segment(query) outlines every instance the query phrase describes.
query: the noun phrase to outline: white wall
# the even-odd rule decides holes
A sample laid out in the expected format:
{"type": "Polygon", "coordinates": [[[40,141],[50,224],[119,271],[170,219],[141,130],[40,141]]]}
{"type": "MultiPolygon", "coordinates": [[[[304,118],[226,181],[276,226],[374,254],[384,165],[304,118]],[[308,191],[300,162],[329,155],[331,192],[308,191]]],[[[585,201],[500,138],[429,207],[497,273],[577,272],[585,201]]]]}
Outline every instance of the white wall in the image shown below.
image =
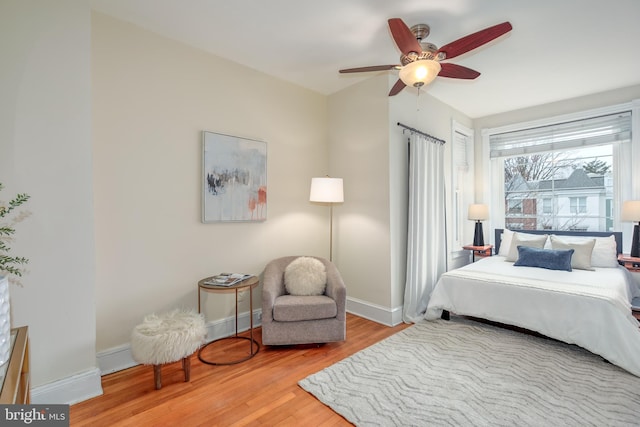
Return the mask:
{"type": "Polygon", "coordinates": [[[11,286],[13,326],[29,325],[31,351],[31,383],[34,388],[33,401],[39,402],[38,389],[58,379],[78,376],[88,378],[88,395],[101,392],[98,372],[95,368],[95,256],[92,177],[90,47],[90,9],[82,0],[41,1],[3,0],[0,4],[0,55],[2,59],[0,89],[0,180],[7,186],[0,196],[5,201],[19,192],[27,193],[32,197],[24,207],[33,214],[17,226],[17,238],[13,246],[15,254],[29,258],[28,272],[22,279],[23,287],[11,286]]]}
{"type": "MultiPolygon", "coordinates": [[[[127,344],[131,329],[145,314],[177,306],[196,307],[196,280],[222,270],[258,273],[269,259],[286,254],[328,255],[328,211],[308,203],[310,177],[328,173],[326,97],[217,58],[100,15],[92,16],[87,2],[66,0],[56,2],[11,0],[0,3],[0,54],[3,58],[0,106],[0,180],[7,187],[0,196],[3,200],[20,191],[30,194],[31,217],[18,225],[14,253],[30,257],[29,271],[22,280],[24,288],[12,287],[13,324],[30,326],[33,402],[70,403],[101,393],[99,372],[95,352],[127,344]],[[265,223],[200,224],[201,130],[206,130],[265,140],[268,144],[268,219],[265,223]]],[[[204,298],[209,321],[229,316],[232,304],[228,299],[204,298]]],[[[257,291],[253,306],[259,307],[260,295],[257,291]]]]}
{"type": "MultiPolygon", "coordinates": [[[[225,271],[260,274],[268,261],[279,256],[301,254],[328,256],[329,210],[308,202],[311,177],[328,174],[327,123],[327,98],[320,94],[292,85],[96,12],[92,20],[93,115],[96,252],[97,348],[100,353],[128,343],[131,330],[148,313],[164,311],[176,307],[197,308],[197,281],[204,277],[225,271]],[[204,130],[266,141],[268,165],[268,218],[264,223],[201,223],[201,134],[204,130]]],[[[234,308],[232,295],[203,294],[205,314],[209,323],[232,316],[234,308]]],[[[261,296],[258,288],[254,295],[254,309],[260,307],[261,296]]],[[[248,311],[248,301],[244,301],[239,310],[248,311]]]]}
{"type": "MultiPolygon", "coordinates": [[[[418,98],[415,89],[406,89],[396,96],[388,97],[388,91],[398,78],[388,73],[382,73],[330,96],[329,100],[330,164],[333,175],[343,177],[345,181],[345,204],[335,209],[339,226],[335,237],[339,242],[335,258],[348,286],[349,310],[386,324],[400,323],[406,271],[406,262],[408,187],[407,136],[396,123],[401,122],[449,142],[451,138],[453,119],[471,128],[471,120],[423,91],[418,98]]],[[[445,161],[450,172],[451,154],[450,145],[445,147],[445,161]]],[[[458,254],[450,254],[450,266],[467,261],[456,258],[458,254]]],[[[449,196],[448,210],[452,206],[449,196]]],[[[450,177],[446,185],[452,185],[450,177]]]]}
{"type": "Polygon", "coordinates": [[[335,207],[334,245],[334,259],[347,285],[349,302],[348,309],[378,320],[391,318],[392,305],[390,264],[389,153],[388,123],[389,107],[386,95],[387,77],[383,75],[371,78],[329,96],[329,144],[331,175],[344,178],[345,203],[335,207]],[[373,311],[367,315],[367,309],[373,311]]]}

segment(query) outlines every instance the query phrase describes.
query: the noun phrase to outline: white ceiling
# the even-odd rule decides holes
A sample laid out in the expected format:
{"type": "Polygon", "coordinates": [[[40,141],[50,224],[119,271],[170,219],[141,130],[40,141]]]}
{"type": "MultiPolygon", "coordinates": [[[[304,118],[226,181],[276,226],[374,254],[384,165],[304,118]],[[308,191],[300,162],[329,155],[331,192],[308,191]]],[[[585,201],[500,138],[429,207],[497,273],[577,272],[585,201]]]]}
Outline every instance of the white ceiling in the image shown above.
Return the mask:
{"type": "MultiPolygon", "coordinates": [[[[408,26],[424,22],[432,28],[427,41],[441,46],[466,35],[504,21],[510,21],[514,27],[510,34],[450,61],[480,71],[483,75],[472,81],[438,78],[426,90],[435,97],[473,118],[634,85],[640,84],[640,56],[638,46],[640,39],[640,0],[324,0],[318,1],[296,0],[90,0],[94,9],[255,69],[324,94],[331,94],[372,75],[371,73],[339,74],[341,68],[399,63],[400,54],[389,33],[387,19],[394,17],[402,18],[408,26]]],[[[384,71],[395,76],[398,71],[384,71]]]]}

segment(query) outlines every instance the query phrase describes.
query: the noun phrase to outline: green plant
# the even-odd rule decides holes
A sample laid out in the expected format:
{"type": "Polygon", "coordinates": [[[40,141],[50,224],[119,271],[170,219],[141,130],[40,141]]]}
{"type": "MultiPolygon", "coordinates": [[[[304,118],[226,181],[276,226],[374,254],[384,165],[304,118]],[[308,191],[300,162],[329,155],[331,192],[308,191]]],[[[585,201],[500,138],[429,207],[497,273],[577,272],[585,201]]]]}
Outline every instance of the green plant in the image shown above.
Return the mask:
{"type": "MultiPolygon", "coordinates": [[[[22,266],[28,263],[28,259],[23,257],[17,257],[9,255],[10,249],[8,243],[12,241],[15,233],[14,225],[25,217],[25,213],[9,218],[8,216],[13,210],[29,200],[30,196],[26,194],[18,194],[7,204],[0,202],[0,274],[12,274],[16,276],[22,276],[22,266]]],[[[4,187],[0,182],[0,191],[4,187]]]]}

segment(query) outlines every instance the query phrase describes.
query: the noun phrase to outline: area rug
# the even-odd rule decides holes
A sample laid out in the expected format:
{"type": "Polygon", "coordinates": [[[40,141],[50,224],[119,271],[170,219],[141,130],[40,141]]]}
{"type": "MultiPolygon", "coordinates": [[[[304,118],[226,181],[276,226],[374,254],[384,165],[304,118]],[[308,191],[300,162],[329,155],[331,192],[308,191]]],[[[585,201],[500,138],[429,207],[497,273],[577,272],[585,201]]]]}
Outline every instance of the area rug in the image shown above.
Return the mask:
{"type": "Polygon", "coordinates": [[[319,372],[299,381],[300,386],[356,426],[636,426],[640,425],[640,379],[579,347],[490,325],[459,317],[452,317],[450,321],[438,320],[418,323],[319,372]]]}

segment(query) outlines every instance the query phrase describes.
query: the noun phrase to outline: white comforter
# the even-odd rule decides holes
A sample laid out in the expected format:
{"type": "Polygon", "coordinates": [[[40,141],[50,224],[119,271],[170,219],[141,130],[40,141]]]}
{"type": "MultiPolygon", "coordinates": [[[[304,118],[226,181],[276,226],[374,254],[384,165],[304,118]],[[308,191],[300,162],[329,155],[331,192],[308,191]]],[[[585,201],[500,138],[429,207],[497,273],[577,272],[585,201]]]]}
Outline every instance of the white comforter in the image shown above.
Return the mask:
{"type": "Polygon", "coordinates": [[[640,296],[640,289],[627,270],[623,268],[597,268],[593,271],[577,270],[570,272],[531,267],[515,267],[502,256],[493,256],[443,274],[431,294],[425,317],[429,319],[440,318],[443,309],[462,315],[468,315],[525,328],[562,341],[580,346],[640,377],[640,332],[638,321],[631,315],[630,302],[633,297],[640,296]]]}

